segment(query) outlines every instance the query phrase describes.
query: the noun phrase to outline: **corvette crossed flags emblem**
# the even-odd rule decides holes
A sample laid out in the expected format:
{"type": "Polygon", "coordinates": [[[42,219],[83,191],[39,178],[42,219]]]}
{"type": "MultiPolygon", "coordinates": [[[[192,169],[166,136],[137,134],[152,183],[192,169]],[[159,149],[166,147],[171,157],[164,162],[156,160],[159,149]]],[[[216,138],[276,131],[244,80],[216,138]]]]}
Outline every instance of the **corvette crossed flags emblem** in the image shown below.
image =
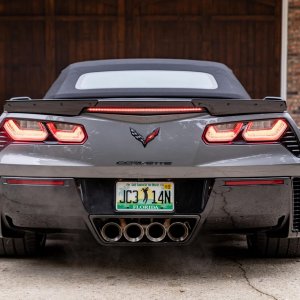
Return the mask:
{"type": "Polygon", "coordinates": [[[137,140],[142,143],[142,144],[145,148],[149,142],[150,142],[159,134],[160,128],[157,128],[150,133],[150,134],[145,137],[147,138],[145,138],[139,133],[134,129],[132,128],[130,128],[131,135],[137,140]]]}

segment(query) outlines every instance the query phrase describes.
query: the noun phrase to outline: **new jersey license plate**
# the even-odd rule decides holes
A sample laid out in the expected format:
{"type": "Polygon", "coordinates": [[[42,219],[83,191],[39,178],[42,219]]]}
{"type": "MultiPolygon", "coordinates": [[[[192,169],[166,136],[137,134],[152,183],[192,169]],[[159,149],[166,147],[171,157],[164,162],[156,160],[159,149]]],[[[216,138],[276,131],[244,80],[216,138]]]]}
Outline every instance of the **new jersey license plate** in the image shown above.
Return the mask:
{"type": "Polygon", "coordinates": [[[155,211],[159,212],[172,211],[174,210],[174,182],[117,182],[116,187],[116,210],[121,211],[155,211]]]}

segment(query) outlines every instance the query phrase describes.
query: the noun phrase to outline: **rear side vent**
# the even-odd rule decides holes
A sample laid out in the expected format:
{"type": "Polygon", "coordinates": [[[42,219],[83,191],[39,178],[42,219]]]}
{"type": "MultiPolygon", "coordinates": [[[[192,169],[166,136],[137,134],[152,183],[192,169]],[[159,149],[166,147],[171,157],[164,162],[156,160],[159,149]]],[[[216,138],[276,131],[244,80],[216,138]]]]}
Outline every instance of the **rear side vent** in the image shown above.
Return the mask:
{"type": "Polygon", "coordinates": [[[3,129],[0,129],[0,151],[9,143],[9,139],[6,133],[3,129]]]}
{"type": "Polygon", "coordinates": [[[290,129],[288,129],[283,136],[280,141],[282,145],[288,149],[291,153],[298,157],[300,156],[300,146],[299,141],[297,137],[294,132],[290,129]]]}
{"type": "Polygon", "coordinates": [[[300,178],[294,178],[293,181],[293,231],[300,231],[300,178]]]}

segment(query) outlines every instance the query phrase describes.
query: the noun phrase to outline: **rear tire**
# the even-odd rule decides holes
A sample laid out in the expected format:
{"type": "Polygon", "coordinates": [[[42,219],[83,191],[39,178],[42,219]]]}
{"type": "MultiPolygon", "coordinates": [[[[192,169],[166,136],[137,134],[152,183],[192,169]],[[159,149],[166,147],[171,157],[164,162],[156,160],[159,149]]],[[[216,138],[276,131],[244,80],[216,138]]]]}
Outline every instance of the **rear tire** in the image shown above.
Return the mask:
{"type": "Polygon", "coordinates": [[[298,257],[300,256],[300,238],[283,238],[269,237],[264,234],[256,234],[247,236],[247,240],[248,248],[255,256],[264,257],[276,258],[277,257],[285,258],[298,257]]]}
{"type": "Polygon", "coordinates": [[[31,233],[24,233],[24,237],[12,238],[5,238],[7,237],[0,238],[0,257],[17,257],[36,256],[42,253],[45,246],[46,236],[41,234],[31,233]]]}

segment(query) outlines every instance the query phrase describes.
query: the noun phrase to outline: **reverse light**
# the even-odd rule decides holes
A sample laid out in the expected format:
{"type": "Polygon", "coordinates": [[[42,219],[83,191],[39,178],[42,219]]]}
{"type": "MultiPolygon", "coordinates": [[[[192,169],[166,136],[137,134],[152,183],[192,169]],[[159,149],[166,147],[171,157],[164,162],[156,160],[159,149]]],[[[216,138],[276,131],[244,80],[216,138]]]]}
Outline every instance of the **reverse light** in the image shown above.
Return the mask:
{"type": "Polygon", "coordinates": [[[149,108],[151,107],[146,108],[130,107],[91,107],[86,109],[88,112],[97,113],[101,113],[122,114],[166,114],[187,113],[192,113],[203,112],[204,110],[203,108],[199,107],[157,107],[149,108]]]}
{"type": "Polygon", "coordinates": [[[243,122],[238,122],[236,123],[229,123],[219,124],[209,125],[205,133],[205,140],[211,143],[226,142],[232,142],[237,136],[240,132],[243,126],[243,122]]]}
{"type": "Polygon", "coordinates": [[[48,135],[47,129],[45,127],[42,123],[38,121],[26,120],[21,120],[10,119],[6,120],[3,126],[8,135],[15,141],[24,141],[31,142],[29,141],[39,142],[43,141],[47,139],[48,135]]]}
{"type": "Polygon", "coordinates": [[[58,123],[51,122],[46,124],[52,134],[59,142],[76,143],[82,143],[86,138],[86,134],[82,126],[76,124],[58,123]]]}
{"type": "Polygon", "coordinates": [[[268,120],[264,120],[252,121],[248,123],[243,133],[243,137],[245,141],[254,142],[274,142],[279,140],[284,133],[288,127],[287,122],[282,119],[272,119],[268,120]]]}

